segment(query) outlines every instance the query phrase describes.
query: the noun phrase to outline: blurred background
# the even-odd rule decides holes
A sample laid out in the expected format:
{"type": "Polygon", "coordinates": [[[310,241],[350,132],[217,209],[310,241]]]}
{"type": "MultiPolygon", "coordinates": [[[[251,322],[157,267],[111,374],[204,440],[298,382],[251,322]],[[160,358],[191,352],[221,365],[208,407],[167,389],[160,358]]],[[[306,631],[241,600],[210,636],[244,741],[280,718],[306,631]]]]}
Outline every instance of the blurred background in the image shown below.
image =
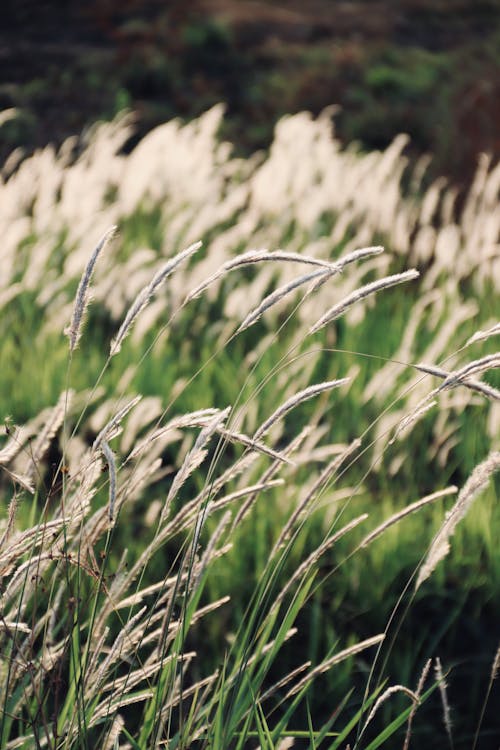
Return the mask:
{"type": "MultiPolygon", "coordinates": [[[[233,142],[236,153],[245,156],[271,145],[275,123],[284,115],[307,110],[316,115],[329,106],[337,138],[345,145],[355,142],[366,152],[387,147],[399,132],[410,134],[407,154],[412,160],[429,153],[432,159],[425,181],[443,175],[465,193],[483,151],[498,162],[500,154],[500,0],[86,0],[3,0],[0,18],[0,110],[16,108],[16,115],[0,126],[0,163],[16,148],[27,155],[48,143],[61,144],[67,137],[86,133],[98,119],[109,120],[125,109],[134,112],[137,133],[125,146],[129,151],[148,130],[176,116],[189,121],[220,101],[227,106],[220,136],[233,142]]],[[[73,175],[64,207],[59,203],[61,173],[45,190],[44,175],[57,161],[48,155],[38,183],[30,174],[11,190],[14,220],[2,230],[3,270],[13,296],[0,333],[1,374],[0,393],[17,420],[27,418],[57,399],[65,385],[67,344],[60,341],[60,299],[75,292],[74,268],[60,248],[77,246],[94,222],[95,205],[106,216],[120,217],[121,247],[111,265],[122,305],[129,299],[128,282],[136,273],[132,253],[140,247],[171,251],[180,225],[191,231],[201,212],[178,188],[165,190],[167,208],[133,205],[133,211],[102,203],[100,194],[86,205],[84,199],[108,167],[91,162],[73,175]],[[57,312],[57,356],[46,357],[46,341],[40,337],[44,306],[57,312]],[[46,390],[33,388],[33,376],[43,360],[46,390]],[[29,257],[37,283],[25,278],[29,257]],[[56,291],[39,298],[36,284],[56,291]]],[[[391,678],[415,684],[422,654],[438,655],[453,669],[450,692],[460,749],[469,748],[483,701],[492,658],[498,646],[500,560],[497,539],[498,502],[492,490],[489,502],[481,501],[468,544],[454,540],[454,569],[450,564],[427,586],[400,630],[391,678]]],[[[298,627],[309,635],[302,656],[314,662],[341,637],[362,639],[382,631],[429,537],[431,526],[415,524],[389,544],[386,538],[369,559],[373,576],[365,576],[365,558],[350,566],[317,594],[298,627]]],[[[448,281],[448,265],[435,265],[446,302],[436,313],[443,327],[449,319],[463,340],[499,315],[494,273],[476,274],[476,264],[487,269],[498,248],[494,214],[497,199],[484,178],[463,224],[453,224],[452,212],[442,220],[437,207],[418,213],[420,224],[407,223],[413,233],[426,238],[430,255],[416,258],[423,268],[451,244],[450,258],[465,258],[463,275],[448,281]]],[[[442,464],[429,465],[426,446],[434,442],[431,422],[410,442],[409,461],[386,484],[382,475],[366,480],[367,491],[382,517],[449,481],[462,486],[473,467],[488,453],[489,437],[483,411],[453,418],[451,431],[441,431],[442,464]]],[[[179,378],[188,377],[193,362],[212,361],[221,309],[200,307],[177,330],[152,368],[142,365],[135,385],[147,395],[172,392],[179,378]],[[196,334],[208,319],[213,327],[199,351],[196,334]],[[168,358],[182,362],[186,370],[164,372],[168,358]]],[[[393,356],[406,319],[417,306],[418,290],[381,300],[363,327],[339,326],[337,340],[325,339],[326,345],[393,356]]],[[[312,247],[317,240],[330,240],[338,218],[334,207],[317,214],[311,225],[264,216],[250,240],[258,248],[264,235],[269,247],[312,247]]],[[[239,337],[232,355],[220,358],[196,382],[195,401],[178,399],[180,412],[205,407],[219,394],[238,396],[239,378],[249,360],[239,337]]],[[[244,612],[254,581],[266,559],[265,533],[271,538],[281,520],[264,514],[255,520],[256,535],[238,549],[240,566],[227,567],[241,583],[234,619],[244,612]]],[[[375,372],[367,357],[351,399],[336,407],[336,428],[347,444],[379,414],[379,401],[363,402],[360,394],[375,372]]],[[[235,242],[217,210],[211,158],[207,149],[208,179],[201,183],[203,240],[218,232],[233,252],[235,242]]],[[[309,694],[318,719],[331,715],[333,696],[346,696],[353,681],[350,671],[338,672],[309,694]]],[[[93,333],[88,361],[97,368],[116,322],[103,303],[91,308],[93,333]]],[[[419,748],[444,747],[440,704],[423,708],[419,748]]],[[[482,750],[487,750],[499,736],[498,680],[485,717],[482,750]]],[[[427,328],[416,337],[416,351],[426,351],[436,332],[436,317],[419,307],[427,328]]],[[[364,213],[333,243],[336,252],[366,220],[364,213]]],[[[381,214],[385,191],[367,188],[375,198],[361,202],[381,214]]],[[[197,180],[198,152],[193,149],[183,187],[197,180]]],[[[218,644],[230,626],[218,620],[205,641],[218,644]]],[[[228,589],[225,569],[209,593],[214,600],[228,589]]],[[[412,213],[401,196],[398,176],[395,210],[412,213]]],[[[245,207],[234,209],[246,241],[245,207]]],[[[109,374],[109,393],[119,381],[121,365],[109,374]]],[[[360,680],[364,683],[370,664],[360,660],[360,680]]],[[[398,242],[375,235],[392,252],[398,242]]],[[[265,357],[255,383],[267,377],[265,357]]],[[[263,413],[271,413],[276,401],[272,394],[263,413]]],[[[428,523],[441,524],[441,507],[428,523]]],[[[287,352],[290,341],[280,337],[279,345],[287,352]]],[[[323,531],[318,520],[310,539],[323,531]]],[[[441,201],[441,188],[434,192],[435,206],[441,201]]],[[[91,369],[81,368],[86,386],[91,369]]],[[[127,190],[138,178],[131,170],[127,190]]],[[[313,156],[310,185],[316,179],[313,156]]],[[[290,660],[299,658],[292,643],[290,660]]],[[[138,361],[130,348],[129,362],[138,361]]]]}
{"type": "Polygon", "coordinates": [[[475,169],[478,152],[489,152],[497,159],[500,152],[500,6],[496,0],[247,0],[32,0],[8,0],[2,6],[0,33],[0,109],[16,107],[19,115],[5,124],[0,132],[0,157],[2,161],[17,146],[28,152],[49,142],[61,143],[65,137],[80,132],[100,117],[107,119],[126,108],[137,112],[138,137],[159,123],[176,116],[192,118],[220,100],[227,104],[223,136],[234,143],[238,152],[246,155],[269,145],[276,120],[284,114],[307,110],[316,114],[331,104],[339,105],[334,115],[337,136],[346,144],[357,140],[365,149],[384,148],[399,131],[411,135],[410,155],[428,152],[434,156],[431,176],[444,175],[457,185],[468,184],[475,169]]]}

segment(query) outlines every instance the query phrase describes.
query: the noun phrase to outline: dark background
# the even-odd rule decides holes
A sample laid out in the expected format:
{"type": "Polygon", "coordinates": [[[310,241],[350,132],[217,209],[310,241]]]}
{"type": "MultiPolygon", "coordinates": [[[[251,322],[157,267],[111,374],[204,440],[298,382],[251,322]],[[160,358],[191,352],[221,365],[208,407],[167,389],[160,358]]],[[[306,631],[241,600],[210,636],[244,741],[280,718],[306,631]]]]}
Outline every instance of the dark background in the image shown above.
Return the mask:
{"type": "Polygon", "coordinates": [[[246,154],[270,144],[274,124],[281,115],[306,109],[316,114],[329,104],[341,105],[335,119],[337,135],[346,143],[356,140],[365,148],[384,148],[399,131],[409,132],[412,139],[411,153],[433,153],[433,174],[444,174],[463,186],[470,181],[480,150],[500,156],[500,0],[259,0],[65,0],[8,0],[1,13],[0,40],[0,109],[14,106],[20,110],[17,118],[4,124],[0,132],[0,160],[18,145],[30,150],[79,132],[98,118],[110,118],[125,107],[137,111],[138,134],[173,116],[194,117],[221,100],[228,105],[223,135],[235,143],[239,152],[246,154]]]}

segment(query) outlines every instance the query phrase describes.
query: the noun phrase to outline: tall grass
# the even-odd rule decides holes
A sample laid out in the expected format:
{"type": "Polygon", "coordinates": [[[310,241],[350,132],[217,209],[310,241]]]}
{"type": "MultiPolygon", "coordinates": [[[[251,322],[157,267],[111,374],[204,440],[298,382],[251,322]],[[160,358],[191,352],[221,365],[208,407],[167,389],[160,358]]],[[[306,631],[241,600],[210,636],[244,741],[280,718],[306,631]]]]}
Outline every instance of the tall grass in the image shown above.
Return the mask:
{"type": "Polygon", "coordinates": [[[493,682],[488,665],[474,666],[483,693],[466,724],[454,728],[453,703],[441,721],[418,727],[420,711],[446,697],[444,669],[436,662],[436,679],[419,671],[443,644],[435,625],[445,633],[464,615],[467,594],[487,578],[487,591],[498,590],[500,563],[495,537],[494,475],[498,468],[498,321],[494,319],[499,279],[497,203],[500,171],[483,160],[462,209],[456,208],[454,191],[439,182],[423,192],[421,169],[409,176],[401,137],[383,154],[339,150],[326,120],[300,115],[280,121],[270,154],[239,161],[216,136],[222,109],[216,108],[188,126],[169,122],[151,133],[127,156],[120,150],[131,132],[127,118],[97,127],[80,150],[70,141],[56,154],[50,147],[17,165],[14,154],[4,168],[0,192],[0,224],[3,230],[1,403],[6,435],[0,454],[5,511],[0,532],[1,616],[0,747],[147,748],[345,747],[416,746],[481,738],[493,682]],[[410,646],[404,629],[430,583],[436,602],[457,564],[463,580],[449,609],[419,623],[410,646]],[[469,565],[480,554],[482,569],[469,565]]]}

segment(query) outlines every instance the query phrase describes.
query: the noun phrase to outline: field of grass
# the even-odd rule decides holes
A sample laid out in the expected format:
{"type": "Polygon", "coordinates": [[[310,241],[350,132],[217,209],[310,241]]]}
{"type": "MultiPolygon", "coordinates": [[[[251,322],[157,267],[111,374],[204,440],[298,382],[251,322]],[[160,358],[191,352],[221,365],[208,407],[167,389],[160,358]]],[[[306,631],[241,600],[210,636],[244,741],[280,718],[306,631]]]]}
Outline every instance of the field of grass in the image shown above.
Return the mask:
{"type": "Polygon", "coordinates": [[[70,140],[57,153],[49,147],[20,162],[15,152],[3,167],[0,188],[3,269],[0,278],[0,415],[5,427],[0,452],[0,576],[0,748],[358,748],[489,748],[500,731],[495,676],[499,661],[500,569],[498,489],[500,408],[498,334],[500,275],[498,198],[500,169],[483,157],[464,202],[441,180],[425,188],[426,161],[411,170],[402,154],[405,136],[380,153],[342,149],[331,135],[329,115],[314,120],[304,112],[279,121],[270,151],[242,160],[219,137],[223,109],[217,106],[186,126],[174,120],[153,130],[127,156],[120,150],[132,131],[127,117],[94,127],[82,151],[70,140]]]}

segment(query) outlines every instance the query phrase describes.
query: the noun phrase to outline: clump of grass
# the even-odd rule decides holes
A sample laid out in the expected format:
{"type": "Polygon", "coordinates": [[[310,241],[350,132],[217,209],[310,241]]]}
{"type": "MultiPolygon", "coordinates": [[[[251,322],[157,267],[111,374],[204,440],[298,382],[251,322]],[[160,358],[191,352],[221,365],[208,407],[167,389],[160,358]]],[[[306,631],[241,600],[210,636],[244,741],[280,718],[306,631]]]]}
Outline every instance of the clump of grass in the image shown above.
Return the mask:
{"type": "MultiPolygon", "coordinates": [[[[422,513],[458,489],[449,483],[382,515],[370,502],[358,513],[366,478],[396,484],[400,467],[412,454],[403,441],[426,422],[432,403],[437,422],[427,435],[424,456],[434,466],[445,466],[455,437],[454,422],[477,397],[493,414],[499,391],[482,377],[498,366],[498,354],[483,354],[463,364],[464,346],[491,341],[497,324],[475,334],[465,329],[454,352],[447,344],[473,310],[460,307],[462,318],[449,320],[452,291],[416,297],[417,270],[389,274],[380,245],[354,247],[377,213],[368,196],[351,192],[352,206],[342,204],[330,238],[342,239],[346,247],[334,260],[327,257],[328,243],[317,243],[314,252],[296,252],[314,212],[304,191],[309,165],[296,184],[294,174],[274,203],[263,203],[264,186],[276,157],[232,184],[233,194],[223,193],[235,167],[220,151],[210,152],[206,122],[181,134],[206,160],[196,180],[181,182],[165,228],[165,255],[182,240],[188,248],[166,259],[144,248],[126,258],[100,252],[115,230],[104,232],[88,262],[80,245],[89,220],[71,226],[65,242],[72,248],[35,303],[45,308],[53,341],[59,339],[63,312],[70,316],[68,365],[56,406],[19,428],[8,426],[9,438],[0,451],[8,508],[0,534],[1,747],[99,747],[244,748],[255,738],[267,748],[305,736],[312,746],[337,748],[349,741],[360,748],[370,732],[378,732],[369,747],[380,746],[408,721],[405,746],[409,746],[418,707],[444,679],[423,693],[424,676],[414,692],[400,683],[386,685],[376,671],[393,647],[391,625],[402,625],[406,615],[396,605],[383,629],[344,641],[332,638],[324,653],[290,659],[290,645],[303,638],[305,612],[331,578],[366,566],[365,550],[398,531],[407,517],[422,513]],[[351,331],[372,330],[375,311],[368,307],[371,294],[402,283],[408,323],[394,319],[396,354],[388,351],[383,378],[352,366],[364,353],[350,348],[351,366],[340,355],[351,331]],[[299,727],[301,712],[319,679],[352,663],[372,667],[365,694],[354,703],[347,694],[333,717],[299,727]],[[291,250],[234,250],[246,230],[259,237],[257,216],[273,239],[267,218],[288,194],[300,231],[291,237],[291,250]],[[255,578],[242,598],[236,576],[230,588],[213,595],[249,551],[259,549],[255,578]],[[96,330],[110,353],[96,359],[95,375],[80,390],[73,381],[85,376],[85,350],[95,353],[96,330]],[[199,386],[206,402],[189,406],[184,399],[191,383],[202,383],[208,371],[223,380],[217,391],[199,386]],[[191,259],[201,246],[190,234],[220,227],[221,231],[203,258],[191,259]],[[381,729],[374,729],[390,703],[403,693],[412,701],[381,729]],[[244,350],[231,383],[222,366],[239,345],[244,350]],[[146,394],[133,392],[144,371],[157,367],[157,376],[146,394]],[[80,338],[91,290],[98,304],[88,309],[87,336],[80,338]],[[359,219],[359,226],[348,240],[340,228],[359,219]],[[82,272],[74,303],[69,301],[77,268],[82,272]],[[315,270],[296,277],[295,267],[304,262],[315,270]],[[214,188],[219,219],[206,199],[214,188]],[[347,407],[360,416],[346,429],[347,407]],[[236,212],[239,218],[228,229],[221,224],[236,212]],[[327,349],[334,372],[324,373],[327,349]],[[441,378],[441,386],[430,388],[429,377],[441,378]],[[425,344],[416,343],[420,325],[425,344]],[[420,359],[437,364],[412,365],[420,359]]],[[[433,574],[473,499],[486,488],[498,466],[498,450],[489,448],[458,493],[420,568],[413,567],[417,590],[433,574]]],[[[423,218],[400,198],[380,232],[401,216],[398,230],[416,237],[408,252],[421,260],[423,218]]],[[[338,154],[320,127],[312,141],[312,168],[327,193],[328,175],[315,149],[321,145],[356,182],[360,163],[338,154]]],[[[66,186],[97,173],[90,154],[65,171],[61,207],[54,196],[55,218],[77,211],[66,186]]],[[[389,184],[398,170],[398,154],[391,152],[373,166],[378,187],[389,184]]],[[[129,187],[136,157],[118,157],[110,148],[109,162],[129,187]]],[[[35,270],[19,283],[27,290],[55,249],[42,246],[35,270]]],[[[435,279],[444,265],[438,240],[435,279]]],[[[109,133],[93,146],[109,147],[109,133]]],[[[16,285],[8,302],[22,300],[16,285]]],[[[151,142],[141,146],[143,161],[151,142]]],[[[13,182],[24,180],[22,167],[13,182]]],[[[42,218],[35,205],[34,224],[42,218]]]]}

